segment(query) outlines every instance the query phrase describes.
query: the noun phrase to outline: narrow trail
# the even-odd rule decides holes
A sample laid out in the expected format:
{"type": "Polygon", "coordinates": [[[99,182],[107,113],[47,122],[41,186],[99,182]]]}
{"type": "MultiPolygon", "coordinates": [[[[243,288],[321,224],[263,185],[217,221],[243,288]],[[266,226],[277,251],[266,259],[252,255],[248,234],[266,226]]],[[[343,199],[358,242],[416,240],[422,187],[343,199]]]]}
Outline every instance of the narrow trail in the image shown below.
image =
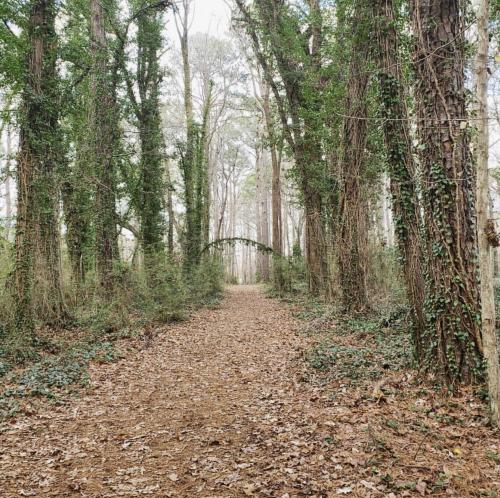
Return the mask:
{"type": "Polygon", "coordinates": [[[474,421],[476,408],[469,404],[467,430],[429,416],[427,407],[434,402],[431,394],[426,399],[411,398],[399,384],[383,404],[370,398],[371,386],[349,389],[341,385],[321,386],[309,378],[301,355],[309,341],[289,313],[278,301],[266,298],[260,286],[231,287],[219,308],[201,310],[183,323],[166,326],[150,341],[120,344],[128,350],[118,363],[92,365],[90,386],[63,406],[49,405],[30,417],[24,416],[0,426],[0,497],[39,496],[97,498],[123,496],[150,496],[168,498],[198,498],[261,497],[284,498],[382,497],[391,498],[428,495],[445,497],[496,496],[485,490],[500,489],[494,462],[484,457],[487,451],[497,452],[493,433],[474,421]],[[453,454],[459,444],[462,457],[453,454]]]}

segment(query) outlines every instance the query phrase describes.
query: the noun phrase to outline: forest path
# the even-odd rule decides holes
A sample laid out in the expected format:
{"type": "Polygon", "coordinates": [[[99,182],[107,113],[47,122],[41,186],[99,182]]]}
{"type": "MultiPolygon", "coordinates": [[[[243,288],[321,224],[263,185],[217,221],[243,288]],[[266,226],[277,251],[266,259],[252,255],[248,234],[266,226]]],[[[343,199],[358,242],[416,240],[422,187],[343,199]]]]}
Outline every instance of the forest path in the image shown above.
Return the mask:
{"type": "Polygon", "coordinates": [[[92,366],[90,386],[83,396],[62,407],[49,406],[44,413],[18,420],[0,432],[0,493],[1,497],[28,496],[74,496],[97,497],[128,496],[197,497],[284,496],[326,496],[325,482],[330,479],[322,448],[324,436],[316,431],[307,387],[297,381],[297,357],[306,339],[294,333],[295,325],[289,313],[275,300],[266,298],[258,286],[230,287],[219,309],[201,310],[185,322],[170,326],[142,350],[129,353],[117,363],[92,366]]]}

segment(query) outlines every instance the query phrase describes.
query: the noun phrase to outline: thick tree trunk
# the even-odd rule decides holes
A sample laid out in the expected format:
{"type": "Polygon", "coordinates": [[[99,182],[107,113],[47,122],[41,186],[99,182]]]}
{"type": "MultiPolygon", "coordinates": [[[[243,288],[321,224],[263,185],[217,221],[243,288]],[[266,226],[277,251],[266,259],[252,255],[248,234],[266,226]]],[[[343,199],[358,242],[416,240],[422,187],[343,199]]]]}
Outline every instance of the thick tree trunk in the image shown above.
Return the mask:
{"type": "Polygon", "coordinates": [[[15,323],[19,338],[29,339],[34,333],[34,312],[33,289],[37,291],[37,311],[44,320],[55,322],[63,320],[66,314],[62,291],[59,222],[59,185],[57,179],[57,166],[61,159],[58,114],[59,105],[57,91],[56,59],[57,53],[55,27],[56,6],[52,0],[33,0],[30,4],[29,20],[27,34],[28,49],[25,84],[21,106],[20,141],[17,174],[18,195],[17,204],[15,281],[16,302],[15,323]]]}
{"type": "Polygon", "coordinates": [[[184,270],[189,273],[192,268],[198,264],[202,235],[202,223],[203,213],[200,201],[203,191],[202,176],[200,160],[200,150],[203,146],[200,142],[200,130],[194,120],[190,62],[189,57],[189,41],[188,32],[190,0],[183,0],[183,8],[182,17],[179,13],[180,27],[177,26],[181,47],[181,52],[183,68],[184,101],[186,124],[186,141],[185,148],[181,162],[181,166],[184,184],[184,197],[186,213],[184,240],[184,270]]]}
{"type": "MultiPolygon", "coordinates": [[[[267,246],[269,245],[269,233],[268,210],[267,187],[267,181],[265,155],[264,148],[259,144],[256,150],[256,187],[257,193],[256,197],[257,219],[257,241],[267,246]]],[[[259,263],[259,271],[262,281],[268,282],[270,276],[269,255],[259,252],[257,256],[259,263]]]]}
{"type": "MultiPolygon", "coordinates": [[[[366,53],[366,47],[355,47],[351,52],[346,105],[346,112],[347,116],[344,121],[342,156],[340,162],[340,180],[337,253],[338,253],[339,276],[342,292],[343,305],[346,310],[358,312],[365,310],[368,306],[367,279],[367,230],[366,215],[367,201],[365,197],[363,182],[366,156],[367,130],[367,108],[366,95],[368,80],[367,73],[363,71],[363,67],[361,62],[362,53],[366,53]]],[[[362,14],[358,13],[356,18],[362,14]]]]}
{"type": "Polygon", "coordinates": [[[305,196],[305,258],[307,263],[309,292],[314,295],[319,295],[328,283],[328,271],[326,263],[326,243],[322,218],[322,206],[320,194],[312,192],[305,196]]]}
{"type": "Polygon", "coordinates": [[[92,135],[91,144],[91,152],[96,180],[95,197],[95,233],[96,267],[99,282],[102,288],[109,290],[114,286],[113,266],[115,261],[119,259],[117,239],[117,231],[115,197],[115,150],[117,127],[117,117],[108,68],[108,58],[103,6],[99,0],[91,0],[91,19],[90,23],[92,63],[91,74],[91,125],[89,131],[92,135]]]}
{"type": "Polygon", "coordinates": [[[6,213],[5,234],[5,238],[10,241],[11,231],[13,225],[12,221],[12,177],[13,173],[11,167],[12,145],[12,133],[10,124],[7,124],[6,137],[6,156],[5,179],[5,207],[6,213]]]}
{"type": "Polygon", "coordinates": [[[161,77],[158,58],[162,44],[160,14],[158,10],[150,8],[138,17],[137,26],[138,59],[137,70],[137,79],[140,101],[137,116],[139,124],[139,135],[141,144],[139,214],[141,222],[141,240],[145,258],[146,267],[154,268],[158,258],[164,255],[164,225],[162,213],[164,205],[163,198],[163,168],[164,164],[162,154],[163,141],[159,108],[159,88],[161,77]]]}
{"type": "Polygon", "coordinates": [[[488,388],[492,423],[496,426],[500,425],[500,380],[498,343],[495,325],[496,319],[494,288],[493,253],[490,243],[489,234],[494,228],[494,222],[489,218],[490,206],[488,161],[489,156],[488,99],[488,49],[489,45],[488,24],[489,4],[488,0],[479,0],[479,6],[477,14],[478,40],[478,50],[476,60],[476,80],[478,105],[477,162],[477,214],[479,249],[479,264],[481,283],[480,289],[482,306],[481,310],[483,350],[487,365],[488,388]]]}
{"type": "Polygon", "coordinates": [[[423,187],[424,225],[427,247],[427,291],[426,302],[428,321],[424,345],[427,369],[437,370],[451,386],[460,381],[471,382],[480,375],[483,345],[480,330],[480,310],[477,256],[478,252],[475,213],[475,178],[467,122],[464,81],[464,57],[465,41],[464,16],[461,10],[461,0],[412,0],[412,16],[415,39],[414,63],[416,75],[417,112],[423,187]]]}
{"type": "Polygon", "coordinates": [[[281,200],[281,168],[280,159],[278,155],[276,140],[274,129],[275,125],[270,106],[270,92],[269,85],[263,81],[262,90],[263,109],[268,139],[270,144],[270,148],[272,171],[272,187],[271,194],[272,216],[272,247],[275,252],[281,254],[283,245],[282,238],[282,223],[281,200]]]}
{"type": "Polygon", "coordinates": [[[168,162],[166,163],[165,170],[166,201],[165,200],[168,219],[167,224],[167,251],[169,256],[172,256],[174,252],[174,220],[173,199],[172,192],[173,188],[171,178],[170,170],[170,166],[168,162]]]}
{"type": "Polygon", "coordinates": [[[379,45],[379,98],[383,122],[384,137],[387,151],[388,169],[398,247],[401,254],[407,294],[411,312],[413,341],[417,363],[422,360],[422,339],[425,329],[424,296],[425,290],[421,233],[421,219],[416,187],[416,166],[413,158],[411,136],[405,99],[401,67],[399,60],[398,35],[396,29],[396,20],[394,0],[377,0],[374,11],[379,45]]]}
{"type": "Polygon", "coordinates": [[[81,159],[77,158],[75,166],[75,172],[70,178],[62,183],[62,191],[63,207],[66,230],[65,238],[72,271],[72,277],[74,282],[78,285],[84,281],[89,265],[89,258],[91,247],[91,234],[89,206],[91,202],[90,193],[91,193],[87,183],[81,174],[81,159]]]}

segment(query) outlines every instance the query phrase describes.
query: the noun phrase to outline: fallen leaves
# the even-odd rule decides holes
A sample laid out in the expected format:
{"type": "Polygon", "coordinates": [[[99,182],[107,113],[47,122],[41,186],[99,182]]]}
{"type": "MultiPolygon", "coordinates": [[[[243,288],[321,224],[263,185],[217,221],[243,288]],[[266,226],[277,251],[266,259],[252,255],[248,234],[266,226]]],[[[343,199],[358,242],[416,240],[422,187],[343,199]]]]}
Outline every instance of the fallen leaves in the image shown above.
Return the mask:
{"type": "MultiPolygon", "coordinates": [[[[471,489],[493,497],[498,488],[499,438],[485,425],[484,406],[467,390],[457,402],[417,385],[411,372],[402,372],[374,384],[372,379],[354,386],[339,380],[327,382],[307,371],[302,353],[314,339],[312,327],[307,335],[297,334],[298,325],[278,302],[265,298],[257,287],[234,287],[219,309],[205,310],[185,322],[155,332],[155,340],[145,349],[141,341],[118,363],[92,366],[92,382],[79,398],[64,406],[49,406],[27,419],[19,418],[0,428],[0,488],[4,497],[48,495],[96,498],[147,496],[175,498],[255,497],[262,498],[331,498],[339,496],[370,498],[391,498],[427,496],[471,496],[471,489]]],[[[323,327],[338,327],[333,317],[317,322],[323,327]]]]}

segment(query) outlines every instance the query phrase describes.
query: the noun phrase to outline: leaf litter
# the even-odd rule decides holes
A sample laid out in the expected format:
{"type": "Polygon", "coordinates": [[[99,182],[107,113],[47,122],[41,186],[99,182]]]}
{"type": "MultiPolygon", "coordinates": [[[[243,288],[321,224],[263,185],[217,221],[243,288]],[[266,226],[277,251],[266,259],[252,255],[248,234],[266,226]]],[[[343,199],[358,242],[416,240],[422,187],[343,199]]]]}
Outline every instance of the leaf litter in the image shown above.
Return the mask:
{"type": "Polygon", "coordinates": [[[89,384],[66,404],[36,406],[38,410],[10,420],[0,426],[0,496],[7,498],[20,496],[87,497],[144,496],[179,498],[274,497],[278,498],[319,497],[380,497],[431,496],[454,497],[497,496],[500,492],[499,434],[487,426],[485,406],[466,388],[453,399],[417,383],[410,369],[387,373],[387,378],[375,384],[372,376],[352,384],[337,376],[322,379],[305,360],[315,338],[300,332],[303,325],[278,301],[266,298],[259,286],[231,287],[219,309],[203,310],[183,323],[159,328],[149,348],[128,341],[125,356],[116,363],[91,365],[89,384]]]}

